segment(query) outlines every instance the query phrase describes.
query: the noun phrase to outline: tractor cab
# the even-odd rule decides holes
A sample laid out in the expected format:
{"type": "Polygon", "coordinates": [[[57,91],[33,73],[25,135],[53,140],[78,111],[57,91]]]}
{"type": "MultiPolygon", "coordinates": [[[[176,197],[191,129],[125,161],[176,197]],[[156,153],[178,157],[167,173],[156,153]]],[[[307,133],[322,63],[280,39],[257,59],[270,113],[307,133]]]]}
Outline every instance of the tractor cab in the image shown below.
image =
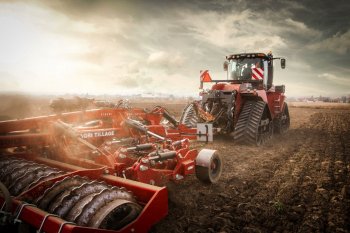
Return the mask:
{"type": "Polygon", "coordinates": [[[227,56],[224,65],[224,70],[227,71],[227,80],[233,83],[252,83],[258,89],[270,89],[273,83],[273,59],[281,59],[281,66],[284,70],[285,66],[285,59],[281,58],[273,58],[273,55],[270,53],[266,54],[262,53],[244,53],[242,54],[235,54],[227,56]]]}

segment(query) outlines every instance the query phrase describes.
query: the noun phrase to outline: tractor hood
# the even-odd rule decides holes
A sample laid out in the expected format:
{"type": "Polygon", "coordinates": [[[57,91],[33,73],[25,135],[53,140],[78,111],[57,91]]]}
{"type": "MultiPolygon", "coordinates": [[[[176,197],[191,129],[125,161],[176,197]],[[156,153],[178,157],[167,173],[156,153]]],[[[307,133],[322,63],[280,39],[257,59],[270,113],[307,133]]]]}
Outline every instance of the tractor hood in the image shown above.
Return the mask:
{"type": "Polygon", "coordinates": [[[237,84],[227,83],[217,83],[212,86],[211,90],[207,91],[203,91],[201,94],[202,98],[202,101],[206,101],[208,99],[212,99],[216,98],[221,99],[225,102],[230,102],[231,98],[235,98],[237,94],[243,96],[254,96],[258,97],[264,101],[265,102],[267,102],[267,98],[266,93],[263,89],[257,89],[255,84],[254,83],[246,82],[244,83],[237,84]]]}
{"type": "Polygon", "coordinates": [[[234,91],[232,90],[238,91],[240,87],[241,84],[236,84],[220,83],[216,83],[218,84],[214,84],[211,89],[212,90],[230,91],[234,91]]]}

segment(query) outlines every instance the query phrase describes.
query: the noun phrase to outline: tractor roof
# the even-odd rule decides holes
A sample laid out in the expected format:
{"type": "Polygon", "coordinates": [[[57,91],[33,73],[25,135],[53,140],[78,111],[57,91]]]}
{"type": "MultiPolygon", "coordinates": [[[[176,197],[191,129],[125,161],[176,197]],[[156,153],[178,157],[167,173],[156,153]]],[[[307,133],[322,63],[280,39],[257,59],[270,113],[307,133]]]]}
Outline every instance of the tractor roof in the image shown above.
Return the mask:
{"type": "Polygon", "coordinates": [[[241,58],[267,58],[271,56],[272,58],[272,54],[271,53],[267,54],[263,53],[241,53],[239,54],[234,54],[226,56],[226,58],[227,60],[241,58]]]}

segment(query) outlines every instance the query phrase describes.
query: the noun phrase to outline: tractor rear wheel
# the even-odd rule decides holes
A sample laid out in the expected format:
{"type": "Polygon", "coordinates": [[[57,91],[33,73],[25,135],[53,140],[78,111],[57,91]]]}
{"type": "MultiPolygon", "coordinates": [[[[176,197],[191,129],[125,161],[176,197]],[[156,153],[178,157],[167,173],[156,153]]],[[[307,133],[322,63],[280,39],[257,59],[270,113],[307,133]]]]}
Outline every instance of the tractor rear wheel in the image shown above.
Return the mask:
{"type": "Polygon", "coordinates": [[[204,183],[214,183],[218,181],[221,175],[222,171],[222,160],[218,153],[214,150],[204,149],[199,152],[199,153],[196,159],[195,173],[197,178],[204,183]]]}
{"type": "Polygon", "coordinates": [[[274,122],[274,130],[276,133],[283,134],[289,129],[290,125],[290,119],[288,107],[287,103],[286,102],[282,113],[280,117],[275,119],[274,122]]]}
{"type": "Polygon", "coordinates": [[[246,101],[240,114],[237,122],[235,128],[234,135],[233,133],[235,142],[243,144],[254,145],[260,145],[272,136],[273,130],[272,124],[269,117],[267,105],[264,101],[259,101],[249,100],[251,101],[246,101]]]}

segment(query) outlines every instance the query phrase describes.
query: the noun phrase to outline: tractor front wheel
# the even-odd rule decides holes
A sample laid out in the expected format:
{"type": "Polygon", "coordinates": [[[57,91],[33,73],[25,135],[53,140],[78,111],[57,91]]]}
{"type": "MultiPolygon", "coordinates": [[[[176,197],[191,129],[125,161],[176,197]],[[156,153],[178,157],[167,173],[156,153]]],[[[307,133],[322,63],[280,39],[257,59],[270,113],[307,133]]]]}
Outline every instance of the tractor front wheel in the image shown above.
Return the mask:
{"type": "Polygon", "coordinates": [[[195,173],[197,178],[204,183],[216,183],[219,179],[221,175],[222,171],[222,160],[220,155],[214,150],[204,149],[199,152],[199,153],[196,159],[195,173]]]}

